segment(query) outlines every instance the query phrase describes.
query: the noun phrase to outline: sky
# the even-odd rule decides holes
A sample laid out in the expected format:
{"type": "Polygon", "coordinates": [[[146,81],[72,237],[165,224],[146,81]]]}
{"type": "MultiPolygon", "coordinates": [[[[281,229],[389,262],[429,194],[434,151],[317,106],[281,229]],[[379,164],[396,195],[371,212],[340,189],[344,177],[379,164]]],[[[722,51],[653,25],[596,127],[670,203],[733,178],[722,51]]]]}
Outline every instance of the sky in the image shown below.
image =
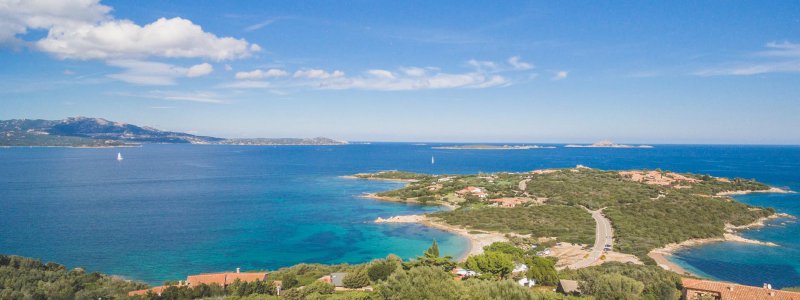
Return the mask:
{"type": "Polygon", "coordinates": [[[800,144],[800,1],[535,1],[178,1],[0,0],[0,119],[94,117],[170,130],[224,137],[324,137],[362,141],[407,141],[568,143],[608,139],[624,143],[709,144],[800,144]]]}

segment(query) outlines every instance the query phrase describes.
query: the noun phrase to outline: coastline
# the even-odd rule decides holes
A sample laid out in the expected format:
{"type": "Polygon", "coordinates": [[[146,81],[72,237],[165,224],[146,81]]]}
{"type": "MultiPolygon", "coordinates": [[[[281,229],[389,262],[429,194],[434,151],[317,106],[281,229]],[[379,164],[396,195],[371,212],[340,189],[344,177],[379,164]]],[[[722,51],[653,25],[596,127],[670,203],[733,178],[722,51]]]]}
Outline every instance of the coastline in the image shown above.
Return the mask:
{"type": "Polygon", "coordinates": [[[468,248],[463,251],[455,260],[461,262],[465,261],[467,257],[483,253],[483,248],[490,245],[495,242],[509,242],[504,233],[489,232],[477,230],[471,230],[443,223],[434,218],[431,218],[425,215],[402,215],[400,216],[395,216],[384,219],[379,217],[374,222],[379,224],[404,223],[414,223],[460,235],[468,240],[469,244],[468,248]]]}
{"type": "Polygon", "coordinates": [[[744,195],[758,193],[774,193],[781,194],[796,193],[796,192],[789,190],[779,188],[775,187],[770,187],[769,189],[763,190],[753,190],[731,191],[726,191],[717,193],[716,196],[727,196],[744,195]]]}
{"type": "Polygon", "coordinates": [[[727,242],[733,242],[774,247],[780,246],[771,242],[766,242],[745,238],[735,233],[736,230],[743,230],[756,228],[765,226],[767,221],[776,219],[787,218],[794,218],[793,216],[783,213],[777,213],[766,217],[760,218],[749,224],[738,226],[727,224],[725,229],[727,231],[720,237],[692,239],[677,243],[668,244],[663,247],[651,250],[648,254],[649,257],[656,261],[657,265],[664,269],[672,271],[682,275],[688,275],[698,277],[702,276],[692,273],[668,259],[676,252],[683,249],[700,246],[712,243],[727,242]]]}

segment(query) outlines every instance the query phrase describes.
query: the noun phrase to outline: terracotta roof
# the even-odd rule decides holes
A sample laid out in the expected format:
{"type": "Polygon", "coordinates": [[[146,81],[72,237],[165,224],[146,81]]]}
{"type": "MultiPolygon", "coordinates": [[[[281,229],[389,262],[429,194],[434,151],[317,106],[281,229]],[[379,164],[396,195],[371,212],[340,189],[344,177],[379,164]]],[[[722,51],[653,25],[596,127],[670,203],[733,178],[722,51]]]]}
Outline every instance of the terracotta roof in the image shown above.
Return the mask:
{"type": "Polygon", "coordinates": [[[258,280],[265,281],[268,273],[264,272],[244,272],[240,273],[232,272],[224,272],[222,273],[217,273],[193,275],[187,277],[187,284],[191,286],[196,286],[201,284],[205,284],[209,285],[213,284],[224,285],[232,284],[237,279],[246,282],[252,282],[258,280]]]}
{"type": "Polygon", "coordinates": [[[757,300],[761,299],[778,300],[800,300],[800,292],[794,292],[742,285],[724,282],[682,278],[682,284],[685,289],[704,291],[719,293],[722,300],[757,300]]]}

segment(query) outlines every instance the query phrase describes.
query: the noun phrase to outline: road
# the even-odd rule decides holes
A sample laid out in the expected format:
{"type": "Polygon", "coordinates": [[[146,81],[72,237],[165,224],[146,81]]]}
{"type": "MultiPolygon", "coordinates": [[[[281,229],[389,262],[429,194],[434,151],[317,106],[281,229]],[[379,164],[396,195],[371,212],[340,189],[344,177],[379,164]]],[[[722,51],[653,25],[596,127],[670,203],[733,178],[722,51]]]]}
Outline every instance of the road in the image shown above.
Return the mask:
{"type": "Polygon", "coordinates": [[[602,213],[602,209],[594,211],[589,210],[596,223],[596,236],[594,245],[588,257],[571,265],[567,266],[571,269],[576,269],[588,267],[600,259],[604,252],[605,245],[609,245],[613,247],[613,229],[610,222],[602,213]]]}

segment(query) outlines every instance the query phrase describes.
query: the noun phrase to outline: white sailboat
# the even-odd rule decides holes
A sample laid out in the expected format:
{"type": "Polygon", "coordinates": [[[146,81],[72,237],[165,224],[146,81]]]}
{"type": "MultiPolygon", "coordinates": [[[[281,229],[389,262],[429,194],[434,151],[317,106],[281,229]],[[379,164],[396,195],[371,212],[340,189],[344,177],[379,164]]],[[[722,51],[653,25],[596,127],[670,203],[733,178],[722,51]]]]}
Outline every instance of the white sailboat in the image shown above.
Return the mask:
{"type": "Polygon", "coordinates": [[[117,156],[117,160],[120,161],[124,160],[123,159],[123,158],[122,154],[118,152],[117,156]]]}
{"type": "Polygon", "coordinates": [[[432,155],[431,159],[431,163],[432,165],[435,164],[435,159],[432,155]]]}

